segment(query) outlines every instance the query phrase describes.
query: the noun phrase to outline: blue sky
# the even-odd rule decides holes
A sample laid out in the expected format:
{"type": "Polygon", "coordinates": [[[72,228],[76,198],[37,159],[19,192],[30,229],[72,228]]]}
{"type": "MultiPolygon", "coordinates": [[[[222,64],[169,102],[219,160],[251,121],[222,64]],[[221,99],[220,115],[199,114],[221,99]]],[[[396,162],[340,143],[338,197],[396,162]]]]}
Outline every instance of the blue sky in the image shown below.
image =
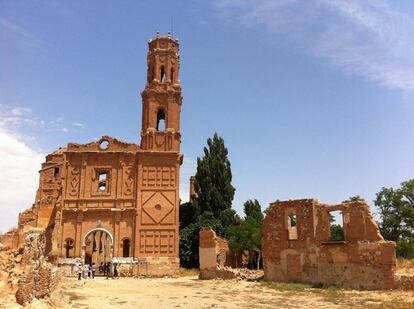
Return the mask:
{"type": "Polygon", "coordinates": [[[33,201],[38,179],[37,171],[44,155],[69,142],[88,142],[108,134],[122,140],[139,143],[141,111],[140,93],[145,85],[147,41],[158,31],[165,34],[169,30],[173,19],[173,33],[181,42],[181,78],[184,100],[181,118],[182,128],[182,150],[185,160],[182,170],[181,192],[183,200],[188,199],[188,177],[194,173],[196,158],[201,155],[207,138],[217,132],[225,139],[233,169],[233,183],[237,189],[233,207],[241,213],[243,201],[256,197],[265,208],[273,200],[315,197],[326,203],[337,203],[353,195],[360,195],[371,202],[382,186],[395,186],[414,176],[414,1],[269,0],[183,1],[38,1],[0,1],[0,185],[0,231],[16,224],[18,212],[30,206],[33,201]]]}

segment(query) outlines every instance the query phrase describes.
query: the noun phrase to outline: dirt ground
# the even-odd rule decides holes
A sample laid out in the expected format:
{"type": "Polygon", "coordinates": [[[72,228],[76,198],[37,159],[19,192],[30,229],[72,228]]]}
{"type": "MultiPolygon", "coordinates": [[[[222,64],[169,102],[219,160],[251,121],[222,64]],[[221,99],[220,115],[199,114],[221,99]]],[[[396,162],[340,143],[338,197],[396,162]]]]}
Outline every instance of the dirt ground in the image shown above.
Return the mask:
{"type": "MultiPolygon", "coordinates": [[[[387,292],[364,292],[341,290],[332,288],[324,289],[314,289],[304,285],[296,284],[279,284],[264,282],[253,282],[230,280],[198,280],[197,276],[187,276],[178,278],[140,279],[128,278],[112,279],[107,280],[100,278],[79,281],[72,278],[66,278],[57,292],[50,299],[42,301],[35,300],[28,308],[38,309],[55,308],[96,308],[100,309],[113,308],[234,308],[307,308],[313,307],[324,308],[367,308],[414,308],[414,293],[397,291],[387,292]]],[[[6,308],[21,308],[19,306],[6,308]]]]}

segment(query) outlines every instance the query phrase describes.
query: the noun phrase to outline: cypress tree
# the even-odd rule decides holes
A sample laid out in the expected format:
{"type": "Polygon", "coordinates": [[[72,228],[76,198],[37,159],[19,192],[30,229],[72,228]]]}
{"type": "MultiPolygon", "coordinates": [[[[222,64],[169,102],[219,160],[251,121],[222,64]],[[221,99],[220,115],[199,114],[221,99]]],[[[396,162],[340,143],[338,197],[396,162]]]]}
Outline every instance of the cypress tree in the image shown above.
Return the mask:
{"type": "Polygon", "coordinates": [[[195,188],[197,195],[197,202],[201,214],[208,212],[212,213],[216,219],[221,219],[223,214],[228,214],[231,210],[232,202],[234,197],[235,189],[231,184],[232,178],[231,165],[228,156],[228,151],[225,146],[223,138],[216,133],[215,132],[213,139],[208,138],[207,143],[207,147],[204,147],[204,156],[201,158],[197,158],[197,171],[195,177],[195,188]]]}

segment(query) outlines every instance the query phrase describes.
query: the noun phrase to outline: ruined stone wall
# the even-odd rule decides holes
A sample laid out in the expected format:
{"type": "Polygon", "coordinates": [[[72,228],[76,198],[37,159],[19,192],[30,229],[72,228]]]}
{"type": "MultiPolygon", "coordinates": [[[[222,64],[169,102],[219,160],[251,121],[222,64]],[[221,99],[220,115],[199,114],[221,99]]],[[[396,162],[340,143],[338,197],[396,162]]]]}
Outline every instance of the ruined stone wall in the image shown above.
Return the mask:
{"type": "Polygon", "coordinates": [[[16,229],[13,229],[9,231],[1,236],[0,241],[0,243],[4,246],[2,247],[8,248],[14,250],[18,248],[19,241],[19,237],[18,232],[16,229]]]}
{"type": "Polygon", "coordinates": [[[200,279],[212,279],[216,277],[217,267],[217,255],[219,251],[217,243],[217,237],[215,232],[210,228],[201,228],[199,235],[199,255],[200,275],[200,279]]]}
{"type": "Polygon", "coordinates": [[[25,233],[25,243],[23,247],[23,253],[21,263],[23,270],[18,282],[18,288],[16,294],[16,301],[21,305],[25,305],[31,303],[34,298],[44,298],[50,295],[56,286],[59,280],[59,274],[58,269],[52,266],[45,258],[45,245],[46,241],[45,236],[45,231],[42,229],[35,228],[25,233]]]}
{"type": "Polygon", "coordinates": [[[263,222],[263,239],[262,239],[265,279],[269,280],[287,282],[302,282],[316,284],[332,284],[343,287],[361,289],[388,289],[396,287],[394,272],[396,267],[395,242],[384,241],[374,220],[368,206],[365,202],[355,202],[332,206],[320,204],[318,200],[308,199],[278,202],[271,204],[268,212],[263,222]],[[342,211],[344,223],[345,241],[330,241],[330,223],[329,211],[342,211]],[[296,230],[293,234],[288,231],[291,227],[289,217],[293,213],[296,217],[296,230]]]}

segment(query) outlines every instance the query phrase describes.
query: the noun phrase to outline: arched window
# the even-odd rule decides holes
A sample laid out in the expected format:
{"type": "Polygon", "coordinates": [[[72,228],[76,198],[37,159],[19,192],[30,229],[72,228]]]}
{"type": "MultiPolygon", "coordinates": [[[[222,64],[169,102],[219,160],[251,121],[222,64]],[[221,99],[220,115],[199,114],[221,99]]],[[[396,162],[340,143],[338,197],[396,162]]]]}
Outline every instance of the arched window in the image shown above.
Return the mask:
{"type": "Polygon", "coordinates": [[[157,114],[157,125],[156,130],[159,131],[164,131],[165,129],[165,114],[163,109],[160,109],[157,114]]]}
{"type": "Polygon", "coordinates": [[[165,81],[166,77],[165,70],[164,66],[161,66],[160,73],[160,81],[163,82],[165,81]]]}
{"type": "Polygon", "coordinates": [[[174,83],[174,68],[171,68],[170,75],[171,84],[172,83],[174,83]]]}
{"type": "Polygon", "coordinates": [[[130,241],[127,237],[126,239],[124,239],[122,244],[123,248],[123,257],[129,257],[130,255],[130,241]]]}
{"type": "Polygon", "coordinates": [[[70,258],[74,257],[74,240],[71,238],[67,238],[65,241],[65,245],[66,255],[65,253],[66,258],[70,258]]]}

